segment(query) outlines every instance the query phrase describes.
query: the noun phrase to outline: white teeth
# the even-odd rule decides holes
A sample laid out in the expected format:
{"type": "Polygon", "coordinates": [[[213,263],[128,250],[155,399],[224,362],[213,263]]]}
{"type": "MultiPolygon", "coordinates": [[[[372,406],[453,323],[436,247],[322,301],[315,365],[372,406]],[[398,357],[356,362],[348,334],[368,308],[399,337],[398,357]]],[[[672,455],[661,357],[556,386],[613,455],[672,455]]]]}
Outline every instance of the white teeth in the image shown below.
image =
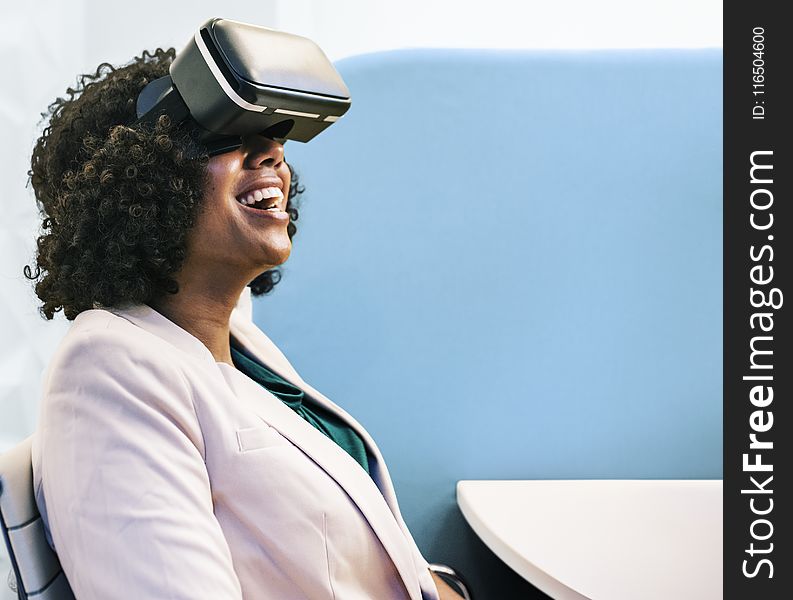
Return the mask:
{"type": "Polygon", "coordinates": [[[268,187],[255,190],[246,194],[245,196],[237,197],[237,201],[246,205],[250,205],[264,199],[277,198],[283,198],[283,193],[278,187],[268,187]]]}
{"type": "Polygon", "coordinates": [[[264,198],[282,198],[283,194],[279,188],[275,187],[264,188],[262,191],[264,198]]]}

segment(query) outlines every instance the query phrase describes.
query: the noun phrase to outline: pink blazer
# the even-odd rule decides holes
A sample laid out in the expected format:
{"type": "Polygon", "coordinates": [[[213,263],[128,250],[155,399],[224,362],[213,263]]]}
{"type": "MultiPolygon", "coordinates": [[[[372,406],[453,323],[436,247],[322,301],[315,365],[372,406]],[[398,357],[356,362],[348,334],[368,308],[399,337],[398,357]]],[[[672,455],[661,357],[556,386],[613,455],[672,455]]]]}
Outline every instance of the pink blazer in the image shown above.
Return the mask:
{"type": "Polygon", "coordinates": [[[46,531],[78,600],[140,599],[197,600],[267,599],[280,600],[439,600],[426,562],[402,519],[386,464],[373,439],[353,417],[305,382],[271,340],[251,320],[250,290],[246,288],[230,318],[231,334],[273,371],[304,390],[308,397],[340,416],[361,435],[374,459],[371,477],[340,447],[231,365],[217,362],[201,341],[145,304],[113,310],[95,309],[82,312],[74,321],[46,370],[39,419],[32,450],[35,493],[46,531]]]}

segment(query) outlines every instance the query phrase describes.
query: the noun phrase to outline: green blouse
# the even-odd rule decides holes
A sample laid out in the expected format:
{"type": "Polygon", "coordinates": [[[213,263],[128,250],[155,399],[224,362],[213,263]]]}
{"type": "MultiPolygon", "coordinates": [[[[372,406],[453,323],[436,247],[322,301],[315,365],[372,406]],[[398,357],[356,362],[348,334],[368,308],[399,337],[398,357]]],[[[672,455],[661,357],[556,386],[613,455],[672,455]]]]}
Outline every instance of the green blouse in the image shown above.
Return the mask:
{"type": "Polygon", "coordinates": [[[337,416],[319,405],[304,403],[304,392],[268,369],[257,359],[231,337],[231,357],[235,367],[281,400],[311,425],[335,442],[369,473],[368,455],[363,441],[358,434],[337,416]]]}

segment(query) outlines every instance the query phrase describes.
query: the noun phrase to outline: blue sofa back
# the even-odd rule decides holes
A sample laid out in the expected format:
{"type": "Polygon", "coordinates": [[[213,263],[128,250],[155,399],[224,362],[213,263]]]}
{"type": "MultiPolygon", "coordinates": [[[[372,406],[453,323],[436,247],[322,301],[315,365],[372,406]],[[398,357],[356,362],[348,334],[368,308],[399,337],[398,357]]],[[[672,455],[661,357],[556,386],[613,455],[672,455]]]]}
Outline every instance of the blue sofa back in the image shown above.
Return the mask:
{"type": "Polygon", "coordinates": [[[528,597],[528,588],[484,550],[459,515],[453,494],[460,479],[602,478],[720,478],[722,474],[722,120],[721,50],[560,52],[455,50],[405,50],[352,57],[337,64],[354,98],[348,115],[309,144],[287,143],[287,157],[306,187],[292,253],[276,291],[254,302],[255,320],[280,346],[305,378],[350,412],[374,435],[388,462],[405,518],[428,560],[452,564],[467,573],[480,598],[528,597]]]}

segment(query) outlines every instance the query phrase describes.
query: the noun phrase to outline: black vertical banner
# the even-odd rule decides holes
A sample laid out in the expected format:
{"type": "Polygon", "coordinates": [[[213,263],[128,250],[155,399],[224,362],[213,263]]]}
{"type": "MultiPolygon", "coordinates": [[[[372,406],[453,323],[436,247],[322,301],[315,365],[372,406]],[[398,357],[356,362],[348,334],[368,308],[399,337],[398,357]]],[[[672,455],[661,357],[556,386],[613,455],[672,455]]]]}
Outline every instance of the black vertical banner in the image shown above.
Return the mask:
{"type": "Polygon", "coordinates": [[[793,235],[793,166],[791,162],[793,97],[790,84],[793,31],[782,13],[783,2],[725,2],[724,6],[724,599],[761,600],[793,598],[793,538],[791,534],[793,431],[791,424],[793,364],[791,353],[793,296],[791,239],[793,235]]]}

